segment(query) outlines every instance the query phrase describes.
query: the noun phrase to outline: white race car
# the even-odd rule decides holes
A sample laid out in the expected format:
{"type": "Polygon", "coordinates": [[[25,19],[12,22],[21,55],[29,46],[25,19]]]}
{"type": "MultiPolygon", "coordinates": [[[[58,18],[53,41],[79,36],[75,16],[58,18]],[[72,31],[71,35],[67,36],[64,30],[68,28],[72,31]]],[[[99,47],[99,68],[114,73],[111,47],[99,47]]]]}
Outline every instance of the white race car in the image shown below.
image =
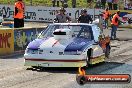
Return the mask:
{"type": "Polygon", "coordinates": [[[102,37],[102,35],[100,29],[97,25],[93,24],[77,23],[55,23],[47,26],[47,28],[39,34],[38,38],[31,42],[30,42],[25,51],[24,58],[25,66],[40,67],[80,67],[87,66],[90,64],[95,64],[104,61],[107,56],[108,58],[110,51],[110,42],[108,37],[102,37]]]}

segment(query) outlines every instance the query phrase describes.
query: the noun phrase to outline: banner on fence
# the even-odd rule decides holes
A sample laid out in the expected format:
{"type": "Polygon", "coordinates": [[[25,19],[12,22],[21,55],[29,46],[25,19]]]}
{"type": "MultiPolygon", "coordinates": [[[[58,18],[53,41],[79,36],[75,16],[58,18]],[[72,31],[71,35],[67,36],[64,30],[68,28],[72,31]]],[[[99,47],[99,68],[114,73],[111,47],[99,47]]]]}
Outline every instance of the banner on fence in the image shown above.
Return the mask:
{"type": "MultiPolygon", "coordinates": [[[[56,14],[57,14],[57,13],[59,9],[59,7],[52,7],[36,6],[26,6],[25,16],[25,20],[30,21],[42,21],[49,22],[53,22],[54,19],[56,14]]],[[[14,7],[13,5],[8,6],[10,5],[0,5],[0,9],[3,13],[3,14],[1,13],[2,16],[4,14],[5,15],[7,19],[12,19],[13,21],[14,7]]],[[[80,8],[66,8],[66,13],[74,20],[78,18],[80,14],[82,9],[80,8]]],[[[100,17],[99,16],[99,12],[100,14],[101,9],[87,9],[88,13],[90,14],[93,19],[96,18],[100,17]]]]}
{"type": "Polygon", "coordinates": [[[45,29],[43,28],[27,28],[29,29],[25,28],[23,29],[15,29],[14,32],[14,48],[15,46],[14,50],[17,51],[21,50],[25,50],[28,44],[36,38],[37,38],[38,34],[43,30],[45,29]]]}
{"type": "MultiPolygon", "coordinates": [[[[59,7],[52,7],[36,6],[26,6],[25,16],[25,20],[28,21],[38,21],[49,22],[53,22],[54,19],[57,13],[58,13],[59,7]]],[[[132,10],[122,10],[121,13],[121,17],[124,21],[120,27],[131,27],[132,15],[132,10]]],[[[14,12],[13,9],[14,11],[14,6],[12,5],[8,6],[10,5],[0,5],[0,10],[3,11],[4,14],[7,19],[12,19],[13,21],[13,16],[14,12]]],[[[77,20],[82,10],[82,8],[66,8],[66,14],[67,14],[71,17],[73,22],[76,22],[76,18],[77,20]]],[[[104,11],[101,9],[87,9],[88,14],[90,14],[93,19],[94,20],[99,18],[99,14],[100,14],[104,11]]],[[[117,11],[111,10],[111,13],[113,14],[117,11]]],[[[3,15],[2,13],[1,15],[3,15]]]]}
{"type": "Polygon", "coordinates": [[[1,29],[0,32],[0,55],[4,55],[9,53],[13,53],[14,51],[14,41],[13,43],[14,39],[14,33],[12,29],[5,29],[7,30],[1,29]]]}
{"type": "Polygon", "coordinates": [[[124,9],[127,10],[132,10],[132,0],[124,0],[124,9]]]}

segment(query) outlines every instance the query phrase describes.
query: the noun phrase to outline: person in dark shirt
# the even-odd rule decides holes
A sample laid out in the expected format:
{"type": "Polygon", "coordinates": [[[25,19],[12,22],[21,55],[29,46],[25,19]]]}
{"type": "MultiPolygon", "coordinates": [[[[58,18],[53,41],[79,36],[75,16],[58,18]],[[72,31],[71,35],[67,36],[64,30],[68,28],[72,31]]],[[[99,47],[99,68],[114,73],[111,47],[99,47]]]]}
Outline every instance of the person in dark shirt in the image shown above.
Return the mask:
{"type": "Polygon", "coordinates": [[[102,6],[103,8],[101,9],[105,9],[106,7],[106,0],[101,0],[102,6]]]}
{"type": "Polygon", "coordinates": [[[114,8],[112,6],[113,0],[107,0],[107,2],[109,10],[112,10],[114,8]]]}
{"type": "Polygon", "coordinates": [[[78,23],[90,23],[91,22],[92,24],[93,21],[90,15],[86,13],[88,12],[86,11],[88,10],[84,9],[83,8],[82,13],[79,17],[78,19],[78,23]]]}
{"type": "Polygon", "coordinates": [[[92,6],[92,1],[94,0],[87,0],[88,7],[91,8],[92,6]]]}
{"type": "Polygon", "coordinates": [[[54,18],[54,23],[64,23],[71,22],[71,18],[66,14],[65,15],[66,10],[64,8],[60,8],[60,13],[56,15],[55,20],[54,18]]]}

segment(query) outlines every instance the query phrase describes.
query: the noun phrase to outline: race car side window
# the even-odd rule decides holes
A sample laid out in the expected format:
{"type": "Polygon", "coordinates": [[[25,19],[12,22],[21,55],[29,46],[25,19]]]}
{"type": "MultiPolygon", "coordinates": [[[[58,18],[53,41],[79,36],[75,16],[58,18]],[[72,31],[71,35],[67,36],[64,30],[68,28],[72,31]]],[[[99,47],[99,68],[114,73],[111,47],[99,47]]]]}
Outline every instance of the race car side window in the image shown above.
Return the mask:
{"type": "Polygon", "coordinates": [[[44,38],[44,36],[47,32],[51,26],[52,25],[48,25],[42,32],[41,30],[41,34],[40,32],[37,38],[44,38]]]}
{"type": "Polygon", "coordinates": [[[49,25],[48,27],[39,34],[38,38],[42,38],[49,37],[53,37],[53,31],[54,31],[59,28],[59,25],[49,25]]]}
{"type": "Polygon", "coordinates": [[[78,34],[77,37],[80,38],[84,38],[92,40],[94,38],[92,37],[93,35],[92,36],[91,26],[89,26],[83,25],[81,28],[81,29],[78,34]]]}

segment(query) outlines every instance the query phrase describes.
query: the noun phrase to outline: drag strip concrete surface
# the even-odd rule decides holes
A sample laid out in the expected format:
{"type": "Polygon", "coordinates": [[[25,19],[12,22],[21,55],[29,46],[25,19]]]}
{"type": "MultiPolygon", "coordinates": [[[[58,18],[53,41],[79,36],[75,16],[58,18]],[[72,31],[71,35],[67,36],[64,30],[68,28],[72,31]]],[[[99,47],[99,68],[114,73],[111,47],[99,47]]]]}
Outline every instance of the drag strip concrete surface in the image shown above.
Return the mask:
{"type": "MultiPolygon", "coordinates": [[[[37,69],[32,69],[29,67],[24,67],[24,60],[23,55],[21,56],[16,56],[9,58],[6,59],[0,58],[0,88],[132,88],[132,82],[131,82],[128,84],[86,84],[83,86],[78,85],[76,81],[76,75],[78,71],[78,68],[45,68],[41,70],[37,69]]],[[[130,74],[132,77],[132,29],[127,29],[121,28],[117,31],[117,35],[118,39],[116,40],[112,40],[111,43],[112,48],[110,58],[106,60],[106,62],[87,68],[86,72],[88,73],[86,74],[130,74]]],[[[110,34],[110,30],[108,29],[103,32],[106,34],[110,34]]]]}

